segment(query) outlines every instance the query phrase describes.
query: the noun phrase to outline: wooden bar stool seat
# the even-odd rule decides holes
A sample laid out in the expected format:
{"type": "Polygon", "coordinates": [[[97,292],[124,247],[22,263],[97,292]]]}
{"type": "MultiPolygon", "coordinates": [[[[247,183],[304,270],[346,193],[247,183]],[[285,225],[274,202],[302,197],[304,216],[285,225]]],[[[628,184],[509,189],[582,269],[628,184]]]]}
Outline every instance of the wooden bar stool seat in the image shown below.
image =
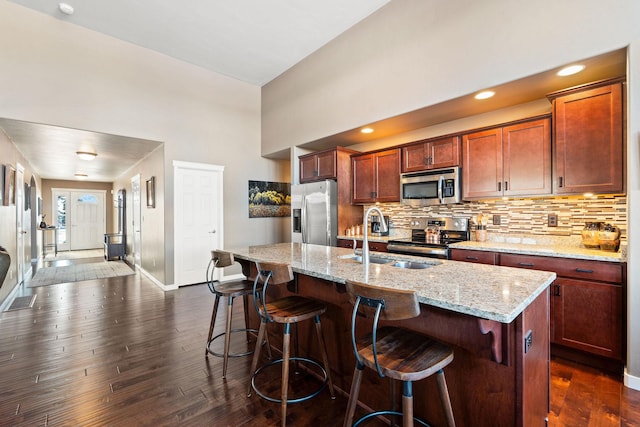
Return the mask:
{"type": "Polygon", "coordinates": [[[379,319],[390,321],[408,319],[418,316],[420,312],[420,306],[415,292],[376,287],[357,282],[347,281],[346,286],[350,299],[353,304],[351,334],[356,363],[345,420],[344,427],[351,426],[356,408],[363,372],[365,366],[377,372],[380,377],[388,377],[402,382],[402,412],[391,410],[382,410],[367,414],[355,422],[352,426],[358,426],[365,421],[380,415],[399,415],[403,417],[403,427],[414,426],[414,421],[428,427],[426,422],[413,416],[413,401],[412,382],[423,379],[435,374],[448,426],[455,426],[454,420],[443,368],[453,361],[453,350],[448,346],[416,332],[389,326],[378,328],[379,319]],[[371,332],[356,340],[356,321],[358,317],[374,318],[371,332]]]}
{"type": "Polygon", "coordinates": [[[258,273],[253,286],[253,295],[255,308],[261,320],[257,342],[262,343],[266,337],[267,323],[279,323],[284,325],[282,358],[272,361],[257,369],[261,346],[256,347],[251,367],[247,396],[250,397],[254,390],[261,398],[269,401],[281,403],[281,425],[286,426],[287,404],[305,401],[319,394],[328,384],[331,397],[335,398],[326,349],[321,328],[320,316],[327,310],[324,303],[308,298],[297,296],[289,296],[270,301],[266,299],[268,284],[279,285],[290,283],[294,278],[291,267],[285,263],[256,263],[258,273]],[[304,357],[290,356],[291,332],[290,325],[313,318],[319,343],[322,360],[322,364],[312,359],[304,357]],[[288,398],[289,384],[289,367],[290,361],[309,364],[319,369],[323,377],[322,384],[314,391],[304,396],[296,398],[288,398]],[[273,397],[258,389],[256,385],[256,379],[263,370],[276,364],[282,364],[281,392],[279,397],[273,397]]]}
{"type": "Polygon", "coordinates": [[[232,265],[235,263],[233,254],[225,251],[215,250],[211,252],[211,259],[207,268],[207,283],[211,292],[215,295],[215,299],[205,351],[205,355],[211,354],[223,358],[223,373],[222,378],[226,378],[226,375],[229,357],[241,357],[253,353],[253,350],[248,350],[244,352],[234,353],[230,353],[229,347],[232,333],[241,332],[246,332],[247,342],[250,342],[251,336],[250,332],[257,333],[257,330],[249,328],[248,323],[248,296],[253,292],[253,281],[244,279],[225,282],[220,282],[214,278],[216,269],[221,269],[232,265]],[[233,302],[236,297],[242,297],[245,322],[245,328],[232,329],[232,322],[233,302]],[[213,336],[218,309],[221,298],[227,298],[226,319],[225,331],[213,336]],[[213,342],[224,336],[224,348],[222,353],[216,351],[211,348],[213,342]]]}

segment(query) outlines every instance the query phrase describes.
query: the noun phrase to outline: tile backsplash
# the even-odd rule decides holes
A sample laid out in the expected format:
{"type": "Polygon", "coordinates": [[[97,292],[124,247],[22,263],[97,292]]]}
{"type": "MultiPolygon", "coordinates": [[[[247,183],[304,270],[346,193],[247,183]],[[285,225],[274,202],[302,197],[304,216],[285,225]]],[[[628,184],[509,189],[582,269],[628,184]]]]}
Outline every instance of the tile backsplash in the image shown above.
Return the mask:
{"type": "Polygon", "coordinates": [[[410,229],[409,219],[419,217],[459,216],[471,218],[471,230],[475,229],[475,218],[480,213],[489,217],[487,229],[489,233],[547,236],[580,236],[585,222],[601,221],[619,227],[621,234],[621,240],[626,240],[627,224],[627,200],[625,195],[595,195],[590,197],[576,196],[514,199],[504,200],[500,199],[466,202],[444,206],[416,208],[396,203],[385,203],[378,205],[385,215],[390,215],[392,229],[410,229]],[[557,227],[548,227],[548,214],[557,214],[557,227]],[[500,215],[500,225],[493,225],[492,221],[493,215],[500,215]]]}

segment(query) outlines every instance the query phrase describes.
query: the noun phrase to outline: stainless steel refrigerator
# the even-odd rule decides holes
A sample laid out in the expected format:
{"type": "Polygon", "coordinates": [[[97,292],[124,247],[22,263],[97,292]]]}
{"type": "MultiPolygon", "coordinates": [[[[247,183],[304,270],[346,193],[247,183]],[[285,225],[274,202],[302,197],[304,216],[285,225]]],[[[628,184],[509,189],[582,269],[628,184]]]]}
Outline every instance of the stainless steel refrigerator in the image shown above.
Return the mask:
{"type": "Polygon", "coordinates": [[[292,242],[308,243],[331,246],[337,246],[337,223],[338,219],[337,206],[337,182],[330,180],[295,185],[291,189],[292,227],[292,242]]]}

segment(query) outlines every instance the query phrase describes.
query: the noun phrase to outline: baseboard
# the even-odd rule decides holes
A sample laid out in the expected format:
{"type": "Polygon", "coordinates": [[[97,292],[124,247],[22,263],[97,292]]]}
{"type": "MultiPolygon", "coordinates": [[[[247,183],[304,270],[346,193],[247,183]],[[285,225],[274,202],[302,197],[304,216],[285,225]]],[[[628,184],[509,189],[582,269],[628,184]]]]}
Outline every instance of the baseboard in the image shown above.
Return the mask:
{"type": "Polygon", "coordinates": [[[629,388],[640,391],[640,377],[634,376],[628,373],[627,369],[625,369],[624,376],[624,385],[629,388]]]}
{"type": "Polygon", "coordinates": [[[144,269],[140,267],[137,267],[139,271],[143,274],[157,286],[164,291],[178,290],[178,285],[165,285],[144,269]]]}

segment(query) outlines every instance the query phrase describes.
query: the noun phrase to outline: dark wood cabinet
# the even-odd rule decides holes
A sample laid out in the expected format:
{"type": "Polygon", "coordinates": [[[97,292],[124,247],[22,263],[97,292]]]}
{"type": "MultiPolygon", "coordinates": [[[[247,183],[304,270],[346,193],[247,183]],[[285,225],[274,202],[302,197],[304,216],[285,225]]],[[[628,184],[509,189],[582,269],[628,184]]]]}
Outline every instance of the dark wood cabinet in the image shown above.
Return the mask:
{"type": "MultiPolygon", "coordinates": [[[[387,243],[383,242],[373,241],[368,240],[370,251],[383,252],[387,252],[387,243]]],[[[337,246],[345,248],[353,249],[353,239],[338,239],[337,246]]],[[[356,239],[356,248],[362,248],[363,241],[360,239],[356,239]]]]}
{"type": "Polygon", "coordinates": [[[462,145],[463,199],[469,199],[552,194],[551,175],[551,138],[550,117],[545,117],[527,121],[520,122],[463,135],[462,145]]]}
{"type": "Polygon", "coordinates": [[[352,156],[352,203],[357,204],[362,204],[380,202],[398,202],[400,199],[400,148],[394,149],[362,154],[352,156]]]}
{"type": "Polygon", "coordinates": [[[493,252],[472,250],[460,249],[451,248],[450,252],[451,260],[493,265],[498,265],[498,254],[493,252]]]}
{"type": "Polygon", "coordinates": [[[403,173],[412,172],[456,166],[460,164],[460,136],[453,136],[444,138],[431,139],[410,144],[401,148],[402,160],[402,166],[401,170],[403,173]]]}
{"type": "Polygon", "coordinates": [[[624,336],[623,277],[624,265],[617,263],[512,254],[500,254],[500,265],[507,266],[552,271],[556,272],[558,277],[551,288],[551,339],[552,343],[617,360],[624,360],[623,348],[624,336]]]}
{"type": "Polygon", "coordinates": [[[622,193],[624,189],[624,143],[623,104],[623,84],[621,80],[614,80],[565,90],[548,95],[553,104],[554,130],[554,170],[553,191],[557,194],[606,193],[622,193]]]}
{"type": "Polygon", "coordinates": [[[351,150],[345,149],[341,147],[340,147],[299,156],[299,163],[300,183],[311,182],[328,179],[337,179],[340,174],[340,169],[349,168],[350,162],[350,155],[358,152],[351,150]]]}
{"type": "MultiPolygon", "coordinates": [[[[587,354],[606,357],[619,363],[624,361],[624,303],[625,265],[620,263],[539,256],[452,248],[451,255],[452,260],[549,271],[557,273],[557,280],[551,285],[550,330],[550,341],[562,348],[578,350],[587,354]]],[[[577,360],[586,363],[593,363],[593,359],[578,357],[577,360]]],[[[574,354],[563,352],[563,356],[571,358],[574,354]]]]}

